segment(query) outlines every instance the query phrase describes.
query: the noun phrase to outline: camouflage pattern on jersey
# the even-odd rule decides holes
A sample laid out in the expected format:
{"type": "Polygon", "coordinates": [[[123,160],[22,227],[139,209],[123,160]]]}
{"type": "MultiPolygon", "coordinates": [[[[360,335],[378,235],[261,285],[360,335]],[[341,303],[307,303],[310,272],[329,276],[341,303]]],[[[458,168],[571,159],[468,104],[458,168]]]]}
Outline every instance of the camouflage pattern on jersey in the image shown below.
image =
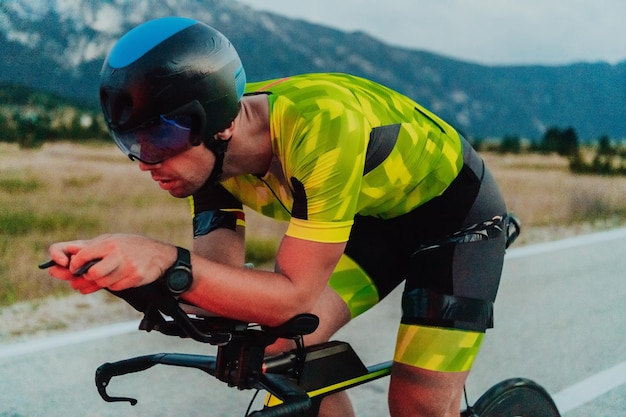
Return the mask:
{"type": "Polygon", "coordinates": [[[457,132],[442,120],[410,99],[374,82],[344,74],[307,74],[280,79],[247,84],[246,93],[269,92],[271,140],[276,160],[272,168],[262,179],[252,175],[233,178],[223,182],[224,187],[248,207],[270,217],[289,221],[288,235],[304,239],[322,242],[343,242],[348,240],[350,229],[356,214],[386,219],[405,214],[442,193],[457,175],[462,166],[462,146],[457,132]],[[383,126],[392,126],[394,144],[385,158],[366,170],[366,155],[374,154],[376,149],[368,149],[372,131],[383,126]]]}

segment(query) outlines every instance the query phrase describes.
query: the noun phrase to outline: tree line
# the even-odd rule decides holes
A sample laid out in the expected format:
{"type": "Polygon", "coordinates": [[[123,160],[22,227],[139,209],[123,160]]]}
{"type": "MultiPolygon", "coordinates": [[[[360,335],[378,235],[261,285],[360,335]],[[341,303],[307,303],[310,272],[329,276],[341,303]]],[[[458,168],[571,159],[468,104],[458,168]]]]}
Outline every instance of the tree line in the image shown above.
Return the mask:
{"type": "Polygon", "coordinates": [[[103,140],[109,138],[106,129],[98,108],[92,109],[53,94],[32,89],[24,86],[12,84],[0,84],[0,142],[16,143],[22,148],[36,148],[47,142],[58,140],[72,140],[79,141],[87,139],[96,139],[103,140]]]}
{"type": "Polygon", "coordinates": [[[609,175],[626,175],[626,145],[620,141],[614,141],[607,135],[602,135],[592,145],[582,146],[574,127],[563,128],[549,127],[540,140],[524,140],[516,135],[506,135],[499,140],[487,143],[486,141],[476,140],[474,144],[479,150],[489,150],[504,154],[539,153],[548,154],[555,153],[568,159],[570,172],[579,173],[609,175]]]}
{"type": "Polygon", "coordinates": [[[0,142],[16,143],[22,148],[35,148],[40,146],[44,143],[62,140],[81,141],[89,139],[103,140],[109,138],[107,131],[99,120],[99,116],[94,112],[86,112],[76,113],[70,112],[62,117],[63,120],[54,120],[53,115],[32,111],[26,112],[15,111],[8,113],[0,112],[0,142]]]}
{"type": "MultiPolygon", "coordinates": [[[[78,142],[88,140],[109,141],[110,137],[99,109],[91,109],[55,95],[16,85],[0,84],[0,142],[16,143],[22,148],[36,148],[46,142],[59,141],[74,141],[78,142]]],[[[508,134],[497,140],[484,140],[477,138],[469,139],[479,151],[492,151],[504,154],[539,153],[556,153],[569,159],[570,171],[577,173],[591,173],[605,175],[626,175],[626,146],[623,142],[613,141],[606,135],[597,139],[594,146],[582,146],[574,127],[549,127],[539,140],[526,140],[517,135],[508,134]]]]}

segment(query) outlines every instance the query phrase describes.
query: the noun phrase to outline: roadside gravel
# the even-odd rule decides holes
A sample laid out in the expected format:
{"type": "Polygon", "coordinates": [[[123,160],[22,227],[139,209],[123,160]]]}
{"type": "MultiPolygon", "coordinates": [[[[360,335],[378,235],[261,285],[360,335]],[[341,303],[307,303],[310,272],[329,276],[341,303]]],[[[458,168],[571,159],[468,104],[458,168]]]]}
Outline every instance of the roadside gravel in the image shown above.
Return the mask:
{"type": "Polygon", "coordinates": [[[141,315],[127,304],[104,291],[88,295],[83,295],[78,293],[63,297],[53,297],[25,302],[20,302],[0,309],[0,344],[7,344],[64,332],[70,332],[114,323],[140,319],[141,315]]]}
{"type": "MultiPolygon", "coordinates": [[[[70,332],[115,323],[135,320],[139,322],[141,315],[125,303],[104,291],[88,295],[74,294],[64,297],[53,297],[25,302],[20,302],[8,307],[0,308],[0,344],[7,344],[64,332],[70,332]]],[[[520,247],[525,245],[562,239],[623,226],[610,223],[585,224],[569,227],[533,228],[525,229],[515,247],[520,247]]]]}

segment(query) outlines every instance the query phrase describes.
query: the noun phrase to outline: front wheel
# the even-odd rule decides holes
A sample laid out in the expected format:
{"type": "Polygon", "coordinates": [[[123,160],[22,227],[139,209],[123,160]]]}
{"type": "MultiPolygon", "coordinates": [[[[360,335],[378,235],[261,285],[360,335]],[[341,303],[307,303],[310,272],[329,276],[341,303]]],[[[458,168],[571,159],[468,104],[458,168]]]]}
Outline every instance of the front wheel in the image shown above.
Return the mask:
{"type": "Polygon", "coordinates": [[[554,402],[545,389],[533,381],[522,378],[514,378],[499,382],[483,394],[472,408],[466,411],[462,416],[495,417],[560,417],[560,414],[554,402]]]}

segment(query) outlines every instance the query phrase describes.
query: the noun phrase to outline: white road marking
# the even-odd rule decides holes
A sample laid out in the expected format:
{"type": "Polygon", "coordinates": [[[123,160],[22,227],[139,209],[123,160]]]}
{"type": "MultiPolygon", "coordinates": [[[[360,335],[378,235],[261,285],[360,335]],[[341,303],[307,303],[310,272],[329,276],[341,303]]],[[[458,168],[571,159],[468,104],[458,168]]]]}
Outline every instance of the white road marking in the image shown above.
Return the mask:
{"type": "Polygon", "coordinates": [[[565,413],[587,403],[613,389],[625,383],[626,383],[626,361],[615,366],[592,376],[569,387],[552,396],[560,412],[565,413]]]}
{"type": "Polygon", "coordinates": [[[119,323],[94,328],[71,333],[66,333],[39,339],[37,339],[6,345],[0,345],[0,359],[31,353],[43,351],[50,349],[91,341],[122,334],[129,333],[132,331],[137,331],[139,322],[140,321],[136,320],[131,322],[119,323]]]}

